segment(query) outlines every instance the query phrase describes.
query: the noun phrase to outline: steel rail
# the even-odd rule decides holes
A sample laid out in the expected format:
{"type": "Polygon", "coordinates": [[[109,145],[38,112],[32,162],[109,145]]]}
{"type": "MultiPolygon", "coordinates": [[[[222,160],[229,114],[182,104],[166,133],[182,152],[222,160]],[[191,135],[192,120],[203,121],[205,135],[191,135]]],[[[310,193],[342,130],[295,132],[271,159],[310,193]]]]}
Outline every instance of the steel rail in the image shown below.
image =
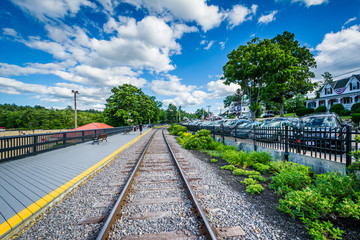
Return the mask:
{"type": "Polygon", "coordinates": [[[182,179],[185,184],[186,188],[195,208],[201,219],[204,223],[204,228],[207,239],[211,239],[213,240],[217,239],[215,234],[203,211],[198,201],[195,196],[195,194],[186,178],[184,173],[181,168],[168,142],[167,141],[163,131],[162,130],[163,137],[170,152],[173,159],[182,179]]]}
{"type": "Polygon", "coordinates": [[[108,236],[109,230],[116,220],[125,201],[128,193],[131,187],[133,181],[137,173],[150,144],[152,141],[154,136],[157,131],[157,129],[154,134],[151,137],[143,151],[133,171],[128,179],[115,204],[112,210],[107,218],[96,239],[97,240],[105,240],[108,236]]]}

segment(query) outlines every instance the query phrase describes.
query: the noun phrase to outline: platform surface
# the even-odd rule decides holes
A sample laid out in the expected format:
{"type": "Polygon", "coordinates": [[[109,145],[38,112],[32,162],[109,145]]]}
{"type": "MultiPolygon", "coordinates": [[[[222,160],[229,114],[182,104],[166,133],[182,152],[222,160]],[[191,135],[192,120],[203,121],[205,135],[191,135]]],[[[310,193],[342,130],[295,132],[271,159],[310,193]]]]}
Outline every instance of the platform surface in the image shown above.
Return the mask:
{"type": "MultiPolygon", "coordinates": [[[[130,133],[126,135],[120,134],[109,136],[107,141],[92,145],[92,141],[79,144],[15,160],[0,163],[0,237],[29,217],[30,217],[49,202],[54,200],[57,196],[85,177],[97,166],[112,155],[141,137],[137,130],[136,134],[130,133]]],[[[150,129],[144,129],[145,134],[150,129]]]]}

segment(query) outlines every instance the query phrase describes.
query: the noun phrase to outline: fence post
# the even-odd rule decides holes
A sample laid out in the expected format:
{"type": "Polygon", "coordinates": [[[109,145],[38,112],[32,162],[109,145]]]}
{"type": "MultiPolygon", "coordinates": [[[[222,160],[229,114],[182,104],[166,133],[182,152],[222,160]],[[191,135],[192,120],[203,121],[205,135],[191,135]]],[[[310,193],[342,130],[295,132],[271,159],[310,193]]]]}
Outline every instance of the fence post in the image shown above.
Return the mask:
{"type": "Polygon", "coordinates": [[[288,161],[289,151],[289,140],[288,136],[289,130],[288,132],[288,127],[286,124],[285,129],[285,150],[284,157],[285,161],[288,161]]]}
{"type": "Polygon", "coordinates": [[[37,135],[35,135],[33,136],[34,142],[33,140],[34,143],[33,148],[33,152],[34,154],[37,150],[37,143],[38,143],[37,139],[37,135]]]}
{"type": "MultiPolygon", "coordinates": [[[[346,146],[346,168],[351,164],[351,154],[350,156],[351,148],[351,128],[350,126],[346,126],[346,144],[345,142],[346,146]]],[[[348,170],[346,169],[346,173],[348,173],[348,170]]]]}
{"type": "Polygon", "coordinates": [[[63,133],[63,145],[66,145],[66,133],[63,133]]]}
{"type": "Polygon", "coordinates": [[[225,125],[221,124],[222,134],[222,143],[224,143],[224,126],[225,125]]]}
{"type": "MultiPolygon", "coordinates": [[[[237,137],[236,133],[237,125],[235,124],[234,132],[234,136],[235,142],[237,142],[237,138],[235,137],[237,137]]],[[[231,133],[231,132],[230,131],[230,133],[231,133]]]]}
{"type": "Polygon", "coordinates": [[[256,131],[257,127],[254,127],[253,142],[254,147],[254,151],[257,151],[256,138],[256,133],[257,135],[256,131]]]}
{"type": "Polygon", "coordinates": [[[85,142],[85,137],[84,139],[85,133],[85,131],[82,131],[82,142],[85,142]]]}

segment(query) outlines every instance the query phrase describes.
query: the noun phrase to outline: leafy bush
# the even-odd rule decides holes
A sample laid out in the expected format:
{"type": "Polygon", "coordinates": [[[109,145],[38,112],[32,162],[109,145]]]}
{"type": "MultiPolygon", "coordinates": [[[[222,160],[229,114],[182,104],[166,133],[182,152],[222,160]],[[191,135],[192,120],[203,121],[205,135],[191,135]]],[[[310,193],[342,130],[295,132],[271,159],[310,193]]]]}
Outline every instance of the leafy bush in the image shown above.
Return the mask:
{"type": "Polygon", "coordinates": [[[201,150],[210,156],[213,157],[222,158],[223,154],[223,153],[222,151],[214,150],[201,150]]]}
{"type": "Polygon", "coordinates": [[[360,191],[359,181],[354,178],[350,176],[345,176],[332,172],[325,174],[320,174],[316,175],[316,179],[314,183],[314,188],[321,194],[326,197],[331,197],[335,198],[339,201],[343,201],[341,200],[348,197],[356,197],[356,193],[360,191]]]}
{"type": "Polygon", "coordinates": [[[246,188],[246,192],[249,192],[251,194],[256,194],[257,192],[257,194],[264,190],[264,188],[259,184],[251,184],[253,185],[248,185],[246,188]]]}
{"type": "Polygon", "coordinates": [[[253,185],[258,183],[258,181],[252,178],[246,178],[242,181],[241,182],[242,184],[249,185],[253,185]]]}
{"type": "Polygon", "coordinates": [[[170,126],[169,129],[168,128],[170,134],[173,135],[180,136],[181,133],[186,132],[187,132],[187,128],[184,126],[179,125],[175,124],[174,124],[170,126]]]}
{"type": "Polygon", "coordinates": [[[181,134],[180,137],[177,138],[177,140],[180,145],[184,145],[190,141],[190,139],[194,137],[191,133],[187,132],[185,132],[181,134]]]}
{"type": "Polygon", "coordinates": [[[235,168],[237,169],[233,170],[232,174],[236,176],[241,176],[245,175],[246,170],[241,169],[239,168],[235,168]]]}
{"type": "Polygon", "coordinates": [[[339,103],[340,104],[335,104],[331,106],[329,111],[332,112],[334,112],[340,115],[341,111],[346,109],[344,107],[343,105],[339,103]]]}
{"type": "Polygon", "coordinates": [[[219,161],[216,159],[211,159],[211,163],[217,163],[219,161]]]}
{"type": "Polygon", "coordinates": [[[226,166],[222,166],[221,169],[224,170],[229,170],[234,171],[232,170],[238,169],[233,165],[224,165],[226,166]]]}
{"type": "Polygon", "coordinates": [[[307,229],[310,235],[315,239],[319,240],[336,239],[341,239],[341,237],[343,233],[343,231],[338,228],[334,228],[332,223],[329,221],[320,221],[316,219],[315,220],[306,218],[302,218],[303,223],[304,222],[307,229]]]}
{"type": "Polygon", "coordinates": [[[228,150],[224,152],[222,158],[229,163],[238,166],[243,165],[247,160],[248,156],[249,155],[242,151],[238,152],[240,151],[230,150],[228,150]]]}
{"type": "Polygon", "coordinates": [[[270,167],[271,166],[260,163],[255,163],[253,166],[253,167],[262,173],[265,174],[269,173],[270,169],[270,167]]]}
{"type": "Polygon", "coordinates": [[[215,143],[213,139],[210,135],[212,133],[208,130],[204,129],[202,129],[195,134],[193,138],[191,138],[188,142],[184,144],[184,147],[187,149],[194,149],[203,150],[201,149],[208,150],[213,150],[215,146],[215,143]]]}
{"type": "Polygon", "coordinates": [[[351,111],[354,112],[356,112],[359,108],[360,110],[360,103],[354,103],[351,108],[351,111]]]}
{"type": "Polygon", "coordinates": [[[295,110],[296,115],[300,117],[305,116],[303,115],[309,114],[314,112],[314,109],[310,108],[299,108],[295,110]]]}
{"type": "Polygon", "coordinates": [[[313,111],[316,113],[322,113],[326,112],[326,107],[324,106],[319,106],[313,111]]]}
{"type": "Polygon", "coordinates": [[[252,174],[248,175],[248,177],[261,182],[266,182],[266,179],[260,175],[257,175],[252,174]]]}
{"type": "Polygon", "coordinates": [[[351,111],[346,109],[344,111],[343,109],[340,113],[341,116],[350,116],[351,115],[351,111]]]}
{"type": "Polygon", "coordinates": [[[310,167],[305,166],[290,162],[285,162],[280,172],[271,178],[271,183],[268,188],[274,189],[278,195],[284,195],[292,191],[296,190],[300,190],[305,187],[309,185],[312,181],[310,167]]]}
{"type": "Polygon", "coordinates": [[[269,153],[265,152],[260,152],[252,151],[248,156],[248,157],[247,161],[252,165],[254,165],[256,163],[268,164],[272,159],[271,155],[269,153]]]}
{"type": "Polygon", "coordinates": [[[335,238],[341,236],[342,232],[339,228],[334,229],[332,223],[327,221],[319,221],[318,219],[329,215],[333,212],[334,208],[335,198],[328,198],[323,196],[317,191],[310,188],[306,188],[301,191],[294,191],[287,194],[284,199],[280,199],[279,210],[289,214],[293,217],[298,217],[305,223],[306,227],[311,235],[316,239],[330,239],[327,237],[335,238]]]}
{"type": "Polygon", "coordinates": [[[341,216],[348,217],[352,217],[356,219],[360,220],[360,198],[359,196],[356,202],[355,202],[349,198],[346,198],[340,203],[336,206],[336,210],[339,214],[341,216]]]}
{"type": "Polygon", "coordinates": [[[360,121],[360,113],[352,113],[351,120],[352,118],[352,121],[358,125],[360,121]]]}

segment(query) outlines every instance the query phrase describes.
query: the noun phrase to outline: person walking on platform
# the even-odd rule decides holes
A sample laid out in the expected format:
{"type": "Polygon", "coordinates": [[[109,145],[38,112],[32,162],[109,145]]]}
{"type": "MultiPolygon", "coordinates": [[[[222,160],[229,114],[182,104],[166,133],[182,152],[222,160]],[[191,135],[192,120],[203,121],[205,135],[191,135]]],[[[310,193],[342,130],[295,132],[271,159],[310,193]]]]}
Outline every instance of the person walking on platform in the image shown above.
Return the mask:
{"type": "Polygon", "coordinates": [[[140,135],[142,135],[143,126],[141,122],[140,121],[139,126],[140,135]]]}
{"type": "Polygon", "coordinates": [[[137,126],[135,124],[133,128],[134,134],[135,135],[137,130],[137,126]]]}

